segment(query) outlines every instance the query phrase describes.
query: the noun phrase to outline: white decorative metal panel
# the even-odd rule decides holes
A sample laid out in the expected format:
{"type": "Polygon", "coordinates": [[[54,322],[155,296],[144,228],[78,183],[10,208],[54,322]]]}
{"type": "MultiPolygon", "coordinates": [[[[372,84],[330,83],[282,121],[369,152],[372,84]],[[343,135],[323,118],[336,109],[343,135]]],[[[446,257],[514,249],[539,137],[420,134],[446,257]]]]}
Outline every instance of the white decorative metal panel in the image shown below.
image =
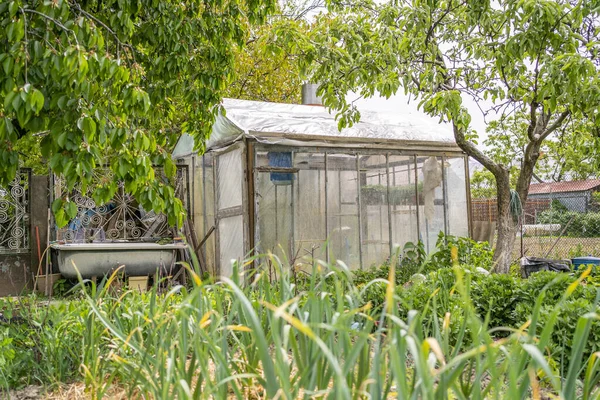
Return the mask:
{"type": "MultiPolygon", "coordinates": [[[[110,201],[102,205],[96,204],[92,197],[92,187],[83,193],[81,186],[77,185],[69,194],[70,199],[77,205],[78,213],[65,227],[56,230],[56,239],[71,242],[96,242],[130,240],[139,241],[151,241],[162,238],[175,236],[175,230],[168,225],[167,219],[164,214],[157,214],[152,211],[145,211],[137,202],[134,197],[125,191],[123,182],[119,182],[117,191],[110,201]]],[[[187,198],[188,174],[186,166],[178,166],[175,191],[176,196],[182,200],[187,210],[187,198]]],[[[54,183],[54,193],[56,197],[62,197],[67,189],[63,181],[55,176],[54,183]]],[[[103,179],[112,174],[109,169],[96,171],[103,179]]]]}
{"type": "Polygon", "coordinates": [[[28,253],[30,249],[30,221],[29,206],[30,208],[29,194],[30,170],[20,170],[13,181],[6,187],[0,187],[0,253],[5,254],[28,253]]]}

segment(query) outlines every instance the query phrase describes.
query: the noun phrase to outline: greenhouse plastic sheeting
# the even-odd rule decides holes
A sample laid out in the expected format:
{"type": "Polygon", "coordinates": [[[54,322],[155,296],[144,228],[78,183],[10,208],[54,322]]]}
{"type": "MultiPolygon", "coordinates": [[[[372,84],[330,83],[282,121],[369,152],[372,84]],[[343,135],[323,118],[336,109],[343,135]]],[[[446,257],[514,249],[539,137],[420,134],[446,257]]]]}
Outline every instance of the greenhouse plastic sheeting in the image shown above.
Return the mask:
{"type": "Polygon", "coordinates": [[[466,186],[465,160],[462,156],[455,158],[448,158],[446,165],[446,175],[448,191],[447,198],[448,233],[455,236],[469,236],[469,229],[468,218],[465,218],[464,211],[468,209],[467,193],[466,186]]]}
{"type": "MultiPolygon", "coordinates": [[[[213,171],[213,157],[212,153],[207,153],[202,158],[202,184],[203,192],[201,197],[201,201],[197,205],[202,209],[200,213],[204,215],[203,223],[204,226],[202,230],[201,239],[209,232],[211,228],[215,226],[215,192],[215,185],[213,171]]],[[[212,272],[215,272],[215,246],[216,236],[213,232],[206,240],[204,249],[205,253],[204,255],[206,263],[207,269],[212,272]]]]}
{"type": "Polygon", "coordinates": [[[295,200],[295,254],[299,257],[297,262],[309,268],[313,262],[313,258],[323,260],[327,259],[326,246],[327,234],[325,220],[326,211],[325,206],[325,162],[323,153],[304,153],[295,153],[294,166],[299,169],[295,187],[296,191],[295,200]]]}
{"type": "MultiPolygon", "coordinates": [[[[233,142],[244,136],[254,138],[264,143],[293,144],[293,138],[306,140],[327,139],[346,139],[349,145],[350,139],[367,139],[374,143],[381,141],[410,141],[428,143],[435,142],[450,145],[455,143],[451,127],[446,124],[439,124],[424,114],[400,108],[394,116],[371,112],[362,112],[360,121],[351,127],[340,130],[334,113],[330,113],[325,107],[263,102],[232,99],[223,99],[223,108],[226,113],[220,112],[213,126],[212,133],[207,143],[207,149],[215,148],[221,145],[233,142]]],[[[183,135],[174,152],[174,157],[182,157],[193,153],[193,140],[183,135]]]]}
{"type": "Polygon", "coordinates": [[[360,181],[362,216],[362,239],[363,267],[368,267],[374,265],[380,265],[390,256],[389,234],[390,232],[388,206],[387,173],[387,159],[385,155],[365,155],[360,157],[360,166],[361,174],[360,181]]]}
{"type": "Polygon", "coordinates": [[[260,234],[258,241],[258,249],[260,253],[265,254],[271,252],[281,258],[285,257],[290,258],[290,255],[293,250],[291,246],[292,234],[292,184],[281,184],[279,180],[274,180],[270,173],[258,173],[256,182],[257,204],[257,214],[258,230],[260,234]]]}
{"type": "Polygon", "coordinates": [[[327,161],[328,165],[326,190],[327,194],[327,202],[329,245],[329,251],[332,257],[331,262],[338,259],[345,262],[352,269],[359,268],[361,259],[358,190],[357,156],[348,154],[327,154],[327,161]]]}
{"type": "Polygon", "coordinates": [[[415,184],[415,156],[409,156],[389,155],[389,174],[391,218],[392,224],[392,246],[395,252],[399,246],[401,250],[407,242],[418,243],[418,207],[421,202],[417,200],[417,187],[415,184]]]}
{"type": "Polygon", "coordinates": [[[423,198],[423,205],[419,207],[420,217],[419,238],[424,244],[427,252],[435,250],[438,236],[441,232],[445,232],[444,187],[443,189],[442,164],[442,157],[422,156],[424,157],[417,157],[418,187],[419,192],[418,198],[423,198]]]}
{"type": "Polygon", "coordinates": [[[221,210],[228,208],[242,205],[243,170],[242,161],[242,149],[238,148],[217,156],[218,201],[218,209],[221,210]]]}
{"type": "Polygon", "coordinates": [[[232,260],[240,261],[244,259],[244,255],[243,215],[238,215],[232,217],[221,219],[219,222],[219,246],[220,268],[220,274],[223,276],[231,276],[233,271],[232,266],[232,260]]]}

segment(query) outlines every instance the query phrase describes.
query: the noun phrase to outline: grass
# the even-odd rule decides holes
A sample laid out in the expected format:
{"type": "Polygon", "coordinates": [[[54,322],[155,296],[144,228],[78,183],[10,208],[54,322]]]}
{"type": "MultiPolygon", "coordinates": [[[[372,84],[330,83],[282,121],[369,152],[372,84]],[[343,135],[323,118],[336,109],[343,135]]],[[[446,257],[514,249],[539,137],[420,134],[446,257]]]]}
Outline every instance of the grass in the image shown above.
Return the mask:
{"type": "MultiPolygon", "coordinates": [[[[518,328],[507,328],[505,338],[493,334],[499,327],[491,327],[477,316],[470,300],[470,275],[455,264],[456,284],[452,289],[435,291],[423,309],[409,312],[406,318],[400,318],[394,268],[390,268],[388,279],[380,279],[358,286],[353,283],[353,276],[343,263],[333,265],[317,264],[309,277],[300,285],[277,258],[270,256],[271,264],[277,269],[278,281],[269,281],[267,269],[262,267],[218,282],[203,281],[191,270],[193,288],[175,287],[165,294],[154,291],[143,294],[132,292],[112,293],[106,284],[81,288],[81,299],[64,306],[73,329],[81,334],[81,342],[69,343],[79,367],[71,377],[83,381],[91,399],[108,398],[117,387],[131,398],[280,398],[381,399],[385,398],[420,399],[511,399],[540,398],[543,394],[565,399],[600,399],[600,353],[584,359],[585,349],[592,322],[598,319],[598,295],[592,312],[581,316],[573,332],[570,362],[566,364],[548,353],[552,333],[559,318],[560,302],[566,302],[585,277],[585,273],[567,289],[543,326],[538,324],[544,296],[537,299],[530,319],[518,328]],[[384,284],[385,288],[383,307],[377,312],[363,299],[370,286],[384,284]],[[465,309],[445,313],[444,318],[437,318],[451,291],[460,293],[465,309]]],[[[56,346],[45,355],[46,369],[58,362],[49,356],[62,349],[60,337],[47,339],[47,347],[56,346]]],[[[43,311],[30,310],[39,320],[43,311]]],[[[3,370],[5,375],[14,363],[9,362],[3,370]]],[[[50,316],[60,321],[59,312],[50,316]]]]}

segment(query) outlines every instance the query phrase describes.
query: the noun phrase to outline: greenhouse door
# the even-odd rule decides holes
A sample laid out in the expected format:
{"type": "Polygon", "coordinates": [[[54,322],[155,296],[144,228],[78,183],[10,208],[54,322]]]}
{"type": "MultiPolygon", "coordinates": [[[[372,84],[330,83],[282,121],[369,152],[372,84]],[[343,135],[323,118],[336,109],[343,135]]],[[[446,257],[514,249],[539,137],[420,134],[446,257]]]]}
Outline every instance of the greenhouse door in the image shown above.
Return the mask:
{"type": "Polygon", "coordinates": [[[223,276],[231,276],[234,262],[241,262],[245,255],[245,249],[243,191],[243,184],[244,170],[242,162],[244,154],[243,146],[235,145],[216,156],[216,197],[217,211],[216,215],[217,237],[217,256],[219,274],[223,276]]]}

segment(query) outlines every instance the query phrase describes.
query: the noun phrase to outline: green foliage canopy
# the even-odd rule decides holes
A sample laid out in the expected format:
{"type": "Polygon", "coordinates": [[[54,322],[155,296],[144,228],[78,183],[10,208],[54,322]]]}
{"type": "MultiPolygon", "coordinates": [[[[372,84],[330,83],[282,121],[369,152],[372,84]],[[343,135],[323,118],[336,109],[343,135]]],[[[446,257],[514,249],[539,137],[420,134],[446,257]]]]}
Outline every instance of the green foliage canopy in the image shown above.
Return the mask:
{"type": "MultiPolygon", "coordinates": [[[[569,117],[542,145],[538,162],[535,167],[535,173],[538,178],[544,181],[581,180],[592,179],[600,174],[600,134],[592,121],[569,117]]],[[[527,116],[522,113],[518,113],[502,119],[490,121],[487,128],[488,136],[484,143],[486,147],[486,154],[495,161],[504,165],[518,168],[522,163],[528,141],[527,133],[527,116]]],[[[518,175],[516,171],[510,175],[518,175]]]]}
{"type": "MultiPolygon", "coordinates": [[[[19,163],[15,144],[22,138],[40,138],[41,153],[54,173],[63,176],[70,189],[79,181],[85,186],[94,185],[93,198],[100,203],[109,200],[117,189],[117,181],[123,181],[127,190],[134,195],[146,210],[166,211],[172,224],[183,217],[182,203],[174,196],[172,187],[156,177],[154,167],[161,167],[167,177],[173,178],[175,169],[168,151],[182,130],[194,136],[199,147],[208,136],[223,94],[233,75],[236,48],[245,44],[250,27],[263,22],[276,5],[273,0],[213,0],[180,2],[167,0],[143,1],[77,1],[73,0],[33,1],[16,0],[0,2],[0,174],[0,185],[4,185],[13,178],[19,163]],[[93,180],[93,169],[109,164],[114,176],[98,182],[93,180]]],[[[76,209],[67,197],[56,200],[52,207],[58,223],[63,224],[75,215],[76,209]]]]}
{"type": "Polygon", "coordinates": [[[235,98],[250,100],[299,104],[302,81],[296,54],[285,39],[277,36],[277,32],[283,29],[287,29],[292,25],[300,32],[307,32],[307,26],[302,20],[298,20],[284,16],[278,16],[271,19],[265,24],[255,29],[250,35],[245,47],[237,50],[235,61],[235,78],[226,89],[225,96],[235,98]]]}
{"type": "Polygon", "coordinates": [[[600,49],[598,26],[600,4],[597,0],[584,2],[524,0],[504,0],[492,3],[488,0],[464,1],[412,0],[383,2],[367,1],[352,2],[353,7],[344,7],[341,2],[329,2],[331,14],[321,16],[306,44],[304,61],[306,70],[320,82],[320,93],[327,105],[340,111],[340,125],[344,126],[357,120],[358,109],[346,99],[347,92],[355,92],[364,97],[371,97],[377,93],[388,98],[402,88],[408,94],[418,97],[425,112],[453,124],[457,133],[459,144],[468,146],[478,158],[486,157],[474,148],[470,128],[471,115],[462,102],[462,96],[470,97],[483,108],[491,102],[493,106],[482,111],[504,114],[522,111],[534,119],[532,126],[527,126],[529,140],[546,138],[571,114],[582,115],[599,126],[600,81],[597,56],[600,49]]]}

